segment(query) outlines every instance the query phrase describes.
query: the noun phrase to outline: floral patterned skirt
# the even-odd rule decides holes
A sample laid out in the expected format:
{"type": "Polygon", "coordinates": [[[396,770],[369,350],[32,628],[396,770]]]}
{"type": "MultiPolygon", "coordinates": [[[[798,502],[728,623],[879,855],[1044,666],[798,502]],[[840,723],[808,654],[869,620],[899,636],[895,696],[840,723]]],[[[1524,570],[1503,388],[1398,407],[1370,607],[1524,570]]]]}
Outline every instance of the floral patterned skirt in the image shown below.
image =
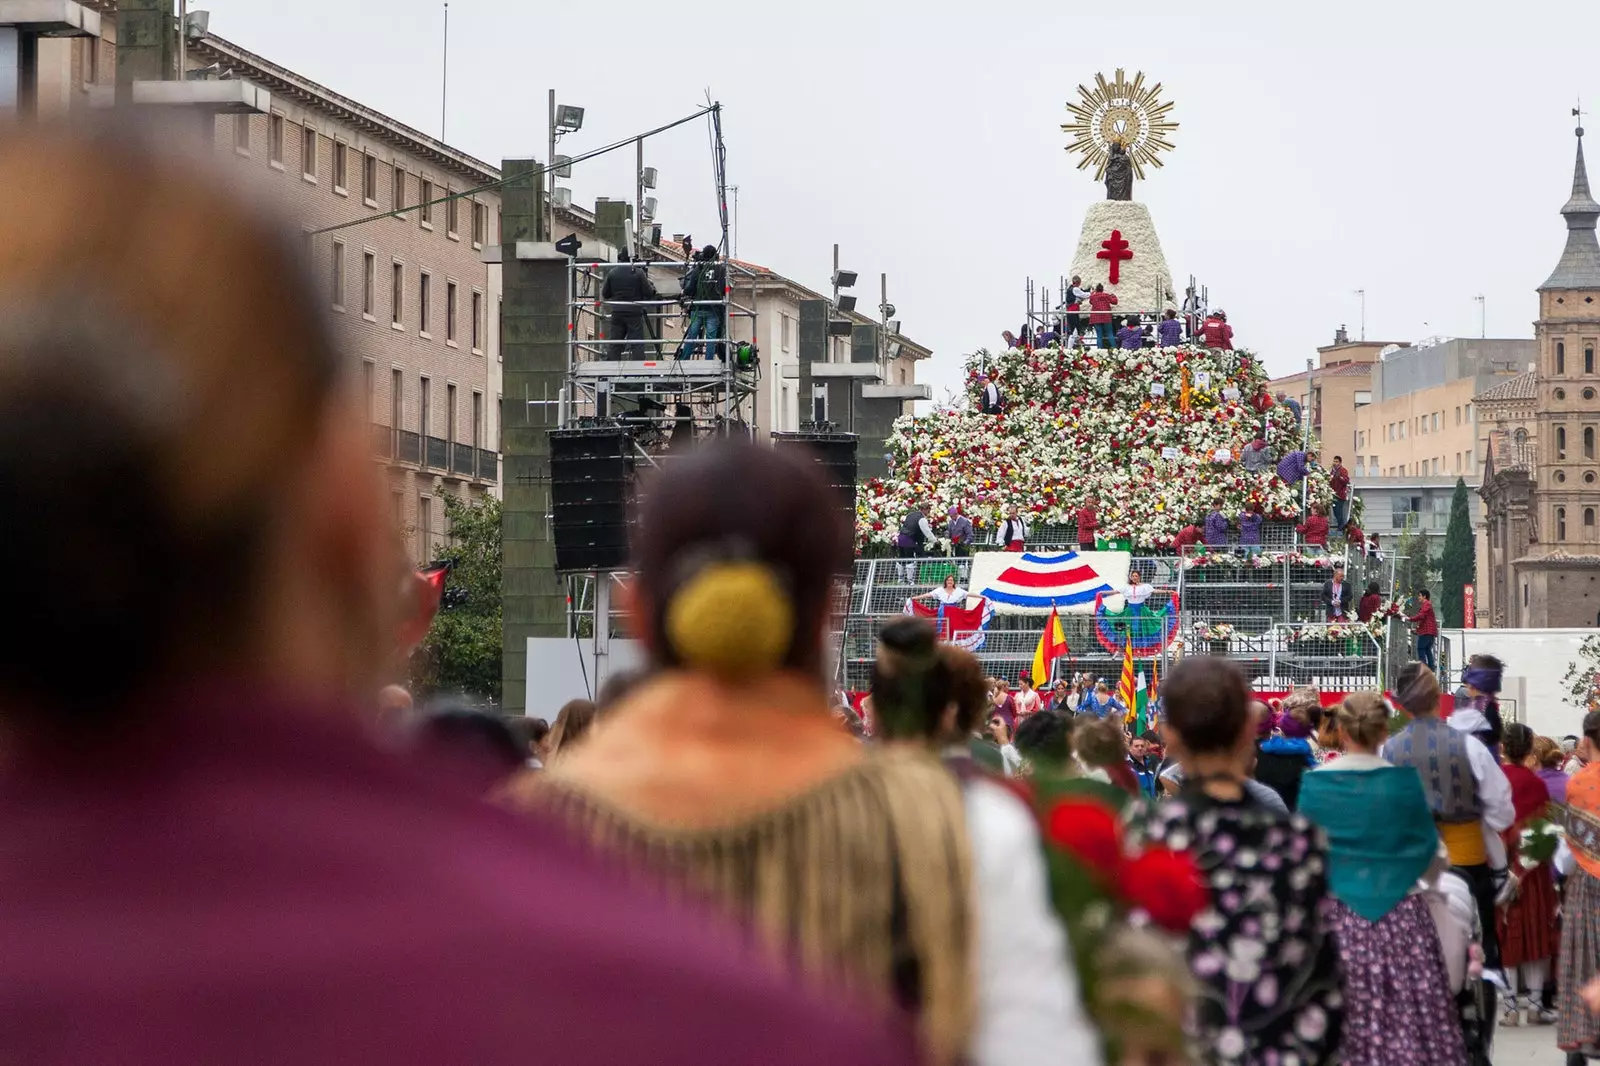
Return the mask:
{"type": "Polygon", "coordinates": [[[1346,1009],[1342,1061],[1348,1066],[1465,1066],[1467,1059],[1457,1011],[1432,914],[1422,896],[1412,895],[1377,922],[1369,922],[1336,900],[1329,910],[1330,924],[1344,969],[1346,1009]]]}

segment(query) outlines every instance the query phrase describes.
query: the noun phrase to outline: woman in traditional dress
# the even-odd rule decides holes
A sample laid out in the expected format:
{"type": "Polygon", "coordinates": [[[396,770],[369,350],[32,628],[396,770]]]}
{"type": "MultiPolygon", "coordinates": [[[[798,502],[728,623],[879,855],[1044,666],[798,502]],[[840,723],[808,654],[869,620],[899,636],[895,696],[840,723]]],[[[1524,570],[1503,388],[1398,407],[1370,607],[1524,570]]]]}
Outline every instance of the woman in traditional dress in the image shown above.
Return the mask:
{"type": "Polygon", "coordinates": [[[988,932],[974,896],[973,848],[960,784],[938,760],[920,751],[863,747],[831,720],[824,677],[834,586],[852,566],[851,535],[816,467],[768,447],[721,441],[671,465],[643,500],[634,551],[635,579],[627,586],[634,626],[652,661],[653,675],[594,727],[584,745],[549,771],[512,788],[512,803],[556,812],[636,875],[686,895],[707,897],[796,968],[869,1004],[897,1005],[915,1016],[930,1061],[1010,1064],[1055,1061],[1059,1048],[1038,1048],[1008,1033],[979,987],[988,932]]]}
{"type": "Polygon", "coordinates": [[[968,595],[968,591],[960,587],[954,573],[946,575],[940,587],[933,589],[918,598],[925,599],[931,599],[942,606],[959,605],[964,605],[968,595]]]}
{"type": "Polygon", "coordinates": [[[1503,834],[1509,860],[1510,875],[1517,881],[1516,897],[1498,908],[1497,929],[1509,997],[1500,1024],[1508,1026],[1555,1023],[1555,1014],[1543,1008],[1543,993],[1557,945],[1556,924],[1557,899],[1549,863],[1525,868],[1517,855],[1521,832],[1530,822],[1546,816],[1550,798],[1548,788],[1536,773],[1532,729],[1521,723],[1506,724],[1503,735],[1504,772],[1511,786],[1516,821],[1503,834]],[[1519,1005],[1519,985],[1524,994],[1519,1005]]]}
{"type": "Polygon", "coordinates": [[[1346,1019],[1343,1053],[1346,1066],[1464,1066],[1468,1058],[1435,921],[1418,881],[1435,879],[1447,866],[1426,794],[1415,769],[1395,767],[1376,755],[1387,734],[1388,710],[1380,695],[1361,692],[1347,698],[1336,714],[1345,755],[1303,778],[1299,810],[1328,834],[1332,902],[1328,914],[1343,966],[1346,1019]]]}
{"type": "Polygon", "coordinates": [[[1568,1063],[1582,1063],[1584,1053],[1600,1054],[1600,1015],[1586,1003],[1579,990],[1600,975],[1600,710],[1586,713],[1576,751],[1585,764],[1568,782],[1565,812],[1565,842],[1570,853],[1562,864],[1572,866],[1565,880],[1558,974],[1558,1045],[1569,1054],[1568,1063]]]}
{"type": "Polygon", "coordinates": [[[872,692],[884,742],[940,757],[959,783],[973,861],[972,899],[975,903],[978,1035],[972,1051],[978,1062],[1046,1061],[1051,1054],[1065,1061],[1098,1061],[1098,1036],[1084,1011],[1064,927],[1049,903],[1048,873],[1033,811],[1013,791],[983,772],[973,755],[969,738],[984,707],[981,666],[970,652],[938,641],[934,627],[924,619],[901,618],[882,627],[873,671],[872,692]]]}
{"type": "Polygon", "coordinates": [[[1233,661],[1212,657],[1187,657],[1173,670],[1163,687],[1168,741],[1179,755],[1185,778],[1176,798],[1158,808],[1146,830],[1151,841],[1193,852],[1211,891],[1211,905],[1193,921],[1188,946],[1190,964],[1202,988],[1190,1030],[1198,1061],[1219,1066],[1295,1061],[1305,1066],[1336,1062],[1342,1032],[1343,1005],[1337,948],[1326,927],[1323,910],[1327,900],[1327,849],[1322,833],[1301,815],[1278,813],[1251,800],[1245,786],[1255,753],[1255,728],[1247,681],[1233,661]]]}

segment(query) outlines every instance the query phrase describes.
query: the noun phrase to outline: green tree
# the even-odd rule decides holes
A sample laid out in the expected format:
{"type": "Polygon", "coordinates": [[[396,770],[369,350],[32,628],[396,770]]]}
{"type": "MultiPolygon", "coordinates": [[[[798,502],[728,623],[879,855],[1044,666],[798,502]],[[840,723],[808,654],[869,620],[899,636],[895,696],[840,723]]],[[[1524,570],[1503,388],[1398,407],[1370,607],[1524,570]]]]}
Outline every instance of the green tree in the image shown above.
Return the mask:
{"type": "Polygon", "coordinates": [[[1570,702],[1580,708],[1586,708],[1597,694],[1596,687],[1600,680],[1600,636],[1589,636],[1580,645],[1578,661],[1571,663],[1563,681],[1568,688],[1570,702]]]}
{"type": "Polygon", "coordinates": [[[1470,521],[1468,489],[1464,479],[1459,478],[1454,490],[1450,517],[1442,550],[1440,604],[1443,625],[1448,628],[1461,628],[1464,624],[1464,588],[1475,581],[1475,540],[1470,521]]]}
{"type": "Polygon", "coordinates": [[[1431,591],[1437,588],[1437,559],[1431,536],[1426,530],[1407,529],[1400,537],[1395,549],[1397,556],[1394,595],[1414,596],[1417,591],[1426,588],[1431,591]]]}
{"type": "Polygon", "coordinates": [[[420,696],[442,691],[458,692],[499,705],[501,698],[502,632],[501,576],[502,566],[500,501],[490,496],[477,503],[445,495],[445,515],[449,532],[448,542],[436,552],[435,561],[449,560],[453,563],[442,606],[423,645],[414,654],[411,665],[411,683],[420,696]]]}

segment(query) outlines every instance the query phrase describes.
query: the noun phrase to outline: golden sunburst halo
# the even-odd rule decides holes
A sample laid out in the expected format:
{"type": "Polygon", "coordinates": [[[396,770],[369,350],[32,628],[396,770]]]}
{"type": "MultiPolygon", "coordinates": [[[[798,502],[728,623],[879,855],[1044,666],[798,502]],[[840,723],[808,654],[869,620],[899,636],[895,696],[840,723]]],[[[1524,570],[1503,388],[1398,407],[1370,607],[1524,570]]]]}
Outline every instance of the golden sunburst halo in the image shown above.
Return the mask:
{"type": "Polygon", "coordinates": [[[1081,102],[1069,102],[1065,105],[1076,121],[1062,125],[1062,130],[1073,138],[1065,150],[1082,155],[1077,169],[1096,168],[1096,180],[1103,180],[1111,143],[1121,143],[1130,155],[1136,176],[1143,181],[1146,165],[1159,168],[1164,164],[1159,154],[1175,147],[1166,137],[1180,125],[1167,117],[1175,104],[1160,101],[1161,83],[1145,87],[1143,72],[1137,72],[1131,82],[1126,80],[1124,69],[1118,68],[1109,83],[1103,74],[1097,74],[1093,89],[1078,85],[1081,102]]]}

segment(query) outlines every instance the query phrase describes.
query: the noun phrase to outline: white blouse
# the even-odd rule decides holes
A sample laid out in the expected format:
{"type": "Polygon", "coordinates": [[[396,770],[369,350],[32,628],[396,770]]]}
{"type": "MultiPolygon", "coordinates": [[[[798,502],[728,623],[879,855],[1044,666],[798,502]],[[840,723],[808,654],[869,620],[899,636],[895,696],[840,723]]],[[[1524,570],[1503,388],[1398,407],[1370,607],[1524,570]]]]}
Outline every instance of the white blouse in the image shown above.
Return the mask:
{"type": "Polygon", "coordinates": [[[998,784],[979,780],[964,786],[964,803],[972,846],[977,956],[977,1020],[969,1055],[974,1066],[1050,1066],[1062,1063],[1100,1066],[1102,1060],[1096,1032],[1082,1005],[1064,928],[1049,901],[1048,878],[1034,817],[1021,800],[998,784]]]}
{"type": "Polygon", "coordinates": [[[1124,588],[1123,595],[1128,605],[1136,606],[1144,604],[1154,592],[1154,586],[1146,583],[1142,583],[1135,585],[1130,585],[1124,588]]]}
{"type": "Polygon", "coordinates": [[[932,590],[930,595],[943,605],[964,604],[968,596],[967,590],[959,587],[948,591],[942,586],[932,590]]]}

